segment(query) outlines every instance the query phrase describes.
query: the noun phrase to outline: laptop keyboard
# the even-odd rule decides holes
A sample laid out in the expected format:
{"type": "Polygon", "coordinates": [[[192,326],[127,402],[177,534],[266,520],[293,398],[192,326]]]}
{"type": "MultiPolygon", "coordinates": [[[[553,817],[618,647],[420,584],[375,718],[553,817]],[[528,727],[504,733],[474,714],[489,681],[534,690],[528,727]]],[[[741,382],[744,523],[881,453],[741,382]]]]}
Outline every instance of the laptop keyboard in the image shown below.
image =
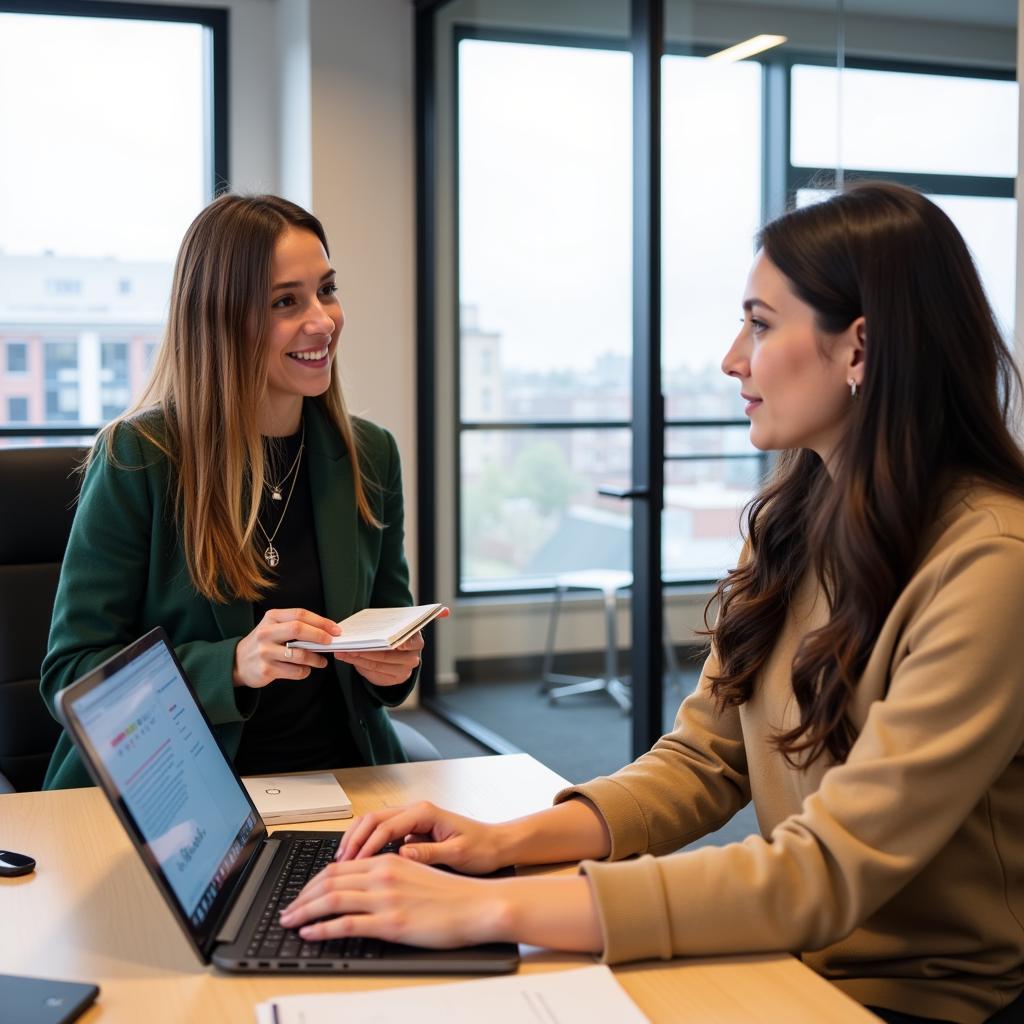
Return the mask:
{"type": "Polygon", "coordinates": [[[280,911],[297,897],[307,882],[333,860],[340,837],[330,837],[293,840],[288,857],[278,877],[246,952],[247,956],[264,960],[268,959],[323,960],[341,958],[373,959],[381,955],[383,943],[374,939],[350,938],[313,942],[303,941],[296,930],[283,928],[279,921],[280,911]]]}

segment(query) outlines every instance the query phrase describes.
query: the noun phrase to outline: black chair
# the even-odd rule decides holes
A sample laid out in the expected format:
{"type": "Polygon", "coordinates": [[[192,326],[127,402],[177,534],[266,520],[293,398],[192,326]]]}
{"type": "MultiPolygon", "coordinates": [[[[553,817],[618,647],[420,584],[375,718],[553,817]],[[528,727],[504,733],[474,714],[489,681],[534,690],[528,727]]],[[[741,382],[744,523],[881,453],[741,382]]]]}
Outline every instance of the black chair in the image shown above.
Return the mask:
{"type": "Polygon", "coordinates": [[[0,590],[0,792],[12,789],[23,791],[40,789],[60,728],[49,713],[39,693],[40,666],[46,651],[53,601],[73,517],[80,479],[76,469],[88,450],[78,446],[39,446],[0,449],[0,590]]]}

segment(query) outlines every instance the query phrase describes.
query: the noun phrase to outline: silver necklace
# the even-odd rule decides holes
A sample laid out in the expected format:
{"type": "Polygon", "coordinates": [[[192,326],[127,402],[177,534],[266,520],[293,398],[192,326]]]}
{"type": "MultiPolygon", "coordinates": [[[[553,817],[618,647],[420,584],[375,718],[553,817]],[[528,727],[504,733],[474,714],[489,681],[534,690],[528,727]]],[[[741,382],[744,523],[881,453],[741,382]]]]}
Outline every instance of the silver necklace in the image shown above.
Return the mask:
{"type": "Polygon", "coordinates": [[[290,468],[276,485],[269,481],[266,482],[271,491],[271,499],[276,502],[282,501],[282,493],[284,485],[295,470],[301,457],[304,444],[304,438],[305,426],[303,422],[302,429],[302,436],[299,450],[290,468]]]}
{"type": "Polygon", "coordinates": [[[273,488],[272,495],[272,500],[281,500],[280,490],[291,475],[291,482],[281,515],[272,534],[268,534],[257,516],[257,526],[267,542],[267,546],[263,554],[266,563],[272,568],[277,566],[280,561],[280,555],[273,543],[280,529],[287,512],[298,478],[298,469],[304,449],[305,426],[303,422],[302,434],[298,452],[291,468],[278,487],[273,488]]]}

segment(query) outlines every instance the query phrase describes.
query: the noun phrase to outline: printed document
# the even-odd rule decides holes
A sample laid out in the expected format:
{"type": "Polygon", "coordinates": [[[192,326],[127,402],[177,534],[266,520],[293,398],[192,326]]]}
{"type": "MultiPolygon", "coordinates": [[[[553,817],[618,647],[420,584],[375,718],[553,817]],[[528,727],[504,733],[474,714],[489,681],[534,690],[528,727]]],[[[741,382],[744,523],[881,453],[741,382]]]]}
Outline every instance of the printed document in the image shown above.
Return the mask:
{"type": "Polygon", "coordinates": [[[287,996],[256,1005],[257,1024],[337,1024],[341,1021],[358,1021],[379,1024],[488,1024],[650,1024],[605,966],[590,967],[539,974],[526,974],[430,986],[414,986],[361,992],[287,996]]]}

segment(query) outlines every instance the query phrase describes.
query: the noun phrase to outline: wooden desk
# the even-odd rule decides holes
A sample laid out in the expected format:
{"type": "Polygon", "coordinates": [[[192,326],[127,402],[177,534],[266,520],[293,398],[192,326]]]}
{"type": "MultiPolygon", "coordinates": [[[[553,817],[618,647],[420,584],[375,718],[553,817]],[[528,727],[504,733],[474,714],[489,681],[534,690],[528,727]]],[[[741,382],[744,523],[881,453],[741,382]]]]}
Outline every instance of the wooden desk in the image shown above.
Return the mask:
{"type": "MultiPolygon", "coordinates": [[[[254,1004],[275,995],[329,990],[338,991],[450,981],[453,977],[232,975],[199,964],[100,791],[92,789],[0,796],[0,845],[35,856],[39,865],[33,876],[0,880],[0,972],[96,982],[102,987],[98,1004],[82,1019],[86,1022],[254,1022],[254,1004]]],[[[878,1020],[793,958],[785,955],[632,964],[615,970],[620,983],[652,1021],[715,1024],[764,1020],[840,1024],[878,1020]]],[[[342,770],[337,773],[358,814],[380,807],[426,799],[489,821],[518,816],[545,807],[565,781],[526,754],[342,770]]],[[[524,949],[523,971],[561,970],[594,962],[590,957],[524,949]]],[[[321,822],[287,828],[344,828],[344,822],[321,822]]]]}

